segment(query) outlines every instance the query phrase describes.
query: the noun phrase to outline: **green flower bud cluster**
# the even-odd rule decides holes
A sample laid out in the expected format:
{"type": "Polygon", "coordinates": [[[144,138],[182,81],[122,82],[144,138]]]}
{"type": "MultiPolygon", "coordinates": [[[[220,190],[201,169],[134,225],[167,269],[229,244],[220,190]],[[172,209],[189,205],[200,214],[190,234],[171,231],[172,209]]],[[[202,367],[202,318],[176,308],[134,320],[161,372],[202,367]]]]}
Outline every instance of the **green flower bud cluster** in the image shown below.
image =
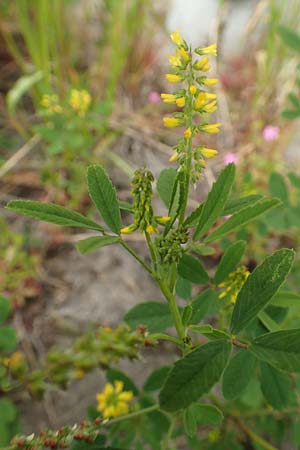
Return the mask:
{"type": "Polygon", "coordinates": [[[126,358],[131,360],[139,358],[139,350],[145,343],[146,330],[140,329],[132,331],[125,324],[121,324],[115,330],[108,327],[101,327],[82,336],[75,341],[72,347],[67,350],[58,348],[50,350],[41,368],[30,373],[28,366],[26,373],[22,372],[12,374],[14,379],[23,383],[32,394],[40,396],[43,394],[46,388],[46,382],[62,387],[66,387],[68,382],[75,379],[80,379],[84,377],[86,373],[98,367],[107,368],[116,363],[122,358],[126,358]]]}
{"type": "Polygon", "coordinates": [[[162,265],[173,263],[177,263],[183,255],[184,251],[182,245],[188,242],[188,234],[186,229],[180,229],[176,230],[176,229],[170,231],[168,235],[164,237],[158,237],[156,240],[156,244],[158,252],[160,256],[161,262],[162,265]]]}
{"type": "Polygon", "coordinates": [[[102,421],[100,418],[96,418],[93,422],[87,421],[83,421],[82,423],[71,426],[65,426],[57,430],[47,430],[42,432],[36,436],[34,434],[27,436],[18,435],[12,438],[10,450],[43,450],[44,448],[59,449],[65,449],[70,448],[74,440],[88,444],[92,443],[100,433],[102,431],[99,426],[102,421]]]}
{"type": "Polygon", "coordinates": [[[145,168],[141,168],[136,171],[132,180],[132,189],[131,193],[133,194],[134,198],[133,204],[134,216],[134,223],[141,232],[147,231],[149,234],[153,233],[156,229],[156,225],[153,210],[151,205],[153,192],[152,191],[152,184],[154,181],[154,176],[149,170],[145,168]]]}

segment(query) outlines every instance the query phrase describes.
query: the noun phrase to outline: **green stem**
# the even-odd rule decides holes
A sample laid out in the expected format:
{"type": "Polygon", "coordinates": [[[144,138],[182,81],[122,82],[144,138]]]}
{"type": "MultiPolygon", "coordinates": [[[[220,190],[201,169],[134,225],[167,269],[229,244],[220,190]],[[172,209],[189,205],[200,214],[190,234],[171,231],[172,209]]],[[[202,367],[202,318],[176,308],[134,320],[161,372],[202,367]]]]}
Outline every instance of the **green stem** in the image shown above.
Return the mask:
{"type": "Polygon", "coordinates": [[[182,349],[183,345],[182,341],[177,338],[174,337],[163,333],[156,333],[154,334],[149,335],[150,340],[151,339],[158,340],[166,340],[174,343],[180,347],[181,347],[182,349]]]}
{"type": "Polygon", "coordinates": [[[157,280],[157,281],[162,292],[166,299],[167,299],[172,317],[179,337],[183,341],[185,337],[185,331],[184,326],[183,326],[181,317],[176,300],[176,299],[162,280],[157,280]]]}
{"type": "Polygon", "coordinates": [[[277,448],[270,444],[264,439],[263,438],[252,431],[239,419],[235,419],[237,424],[244,433],[250,437],[253,441],[254,442],[259,445],[265,450],[278,450],[277,448]]]}
{"type": "Polygon", "coordinates": [[[147,272],[153,276],[153,273],[151,268],[141,259],[137,253],[120,238],[120,243],[135,259],[144,267],[147,272]]]}
{"type": "Polygon", "coordinates": [[[151,256],[154,267],[155,272],[157,272],[157,260],[154,247],[149,234],[146,230],[145,232],[145,235],[148,247],[151,254],[151,256]]]}
{"type": "Polygon", "coordinates": [[[112,425],[119,422],[126,420],[129,420],[136,417],[140,415],[147,414],[150,412],[152,412],[159,409],[159,405],[157,404],[151,406],[134,412],[124,415],[120,416],[110,420],[109,421],[107,424],[108,425],[112,425]]]}

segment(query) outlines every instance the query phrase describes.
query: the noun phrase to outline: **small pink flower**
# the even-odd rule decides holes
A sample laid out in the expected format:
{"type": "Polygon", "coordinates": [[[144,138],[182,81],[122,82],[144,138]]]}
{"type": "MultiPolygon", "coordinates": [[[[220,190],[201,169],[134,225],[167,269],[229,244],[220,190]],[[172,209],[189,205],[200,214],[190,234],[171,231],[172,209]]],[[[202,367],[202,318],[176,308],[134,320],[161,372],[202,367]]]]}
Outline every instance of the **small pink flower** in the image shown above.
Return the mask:
{"type": "Polygon", "coordinates": [[[263,137],[266,142],[270,142],[278,139],[279,135],[279,127],[271,125],[268,125],[263,129],[262,134],[263,137]]]}
{"type": "Polygon", "coordinates": [[[160,102],[160,97],[159,93],[155,91],[150,91],[148,95],[148,99],[149,103],[156,103],[160,102]]]}
{"type": "Polygon", "coordinates": [[[232,214],[230,214],[225,216],[224,215],[224,220],[226,220],[226,221],[232,217],[232,214]]]}
{"type": "Polygon", "coordinates": [[[235,153],[229,152],[225,154],[223,160],[225,165],[229,165],[227,164],[232,163],[238,164],[239,158],[238,160],[238,156],[235,153]]]}

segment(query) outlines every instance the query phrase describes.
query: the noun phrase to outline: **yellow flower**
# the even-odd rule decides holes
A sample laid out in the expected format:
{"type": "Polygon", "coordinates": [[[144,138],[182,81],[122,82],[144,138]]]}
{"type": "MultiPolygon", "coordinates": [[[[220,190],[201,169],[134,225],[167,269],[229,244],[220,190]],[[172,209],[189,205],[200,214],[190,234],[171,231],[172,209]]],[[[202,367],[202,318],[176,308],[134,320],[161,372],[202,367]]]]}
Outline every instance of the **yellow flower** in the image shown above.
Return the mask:
{"type": "Polygon", "coordinates": [[[53,95],[49,95],[45,94],[46,95],[43,95],[41,100],[41,104],[44,108],[48,110],[48,112],[55,113],[60,113],[62,112],[62,108],[60,104],[58,103],[59,101],[58,96],[54,94],[53,95]]]}
{"type": "Polygon", "coordinates": [[[116,417],[128,413],[129,409],[128,403],[132,400],[134,394],[130,391],[123,391],[124,383],[121,381],[114,381],[114,385],[107,383],[104,388],[104,390],[96,395],[96,398],[98,402],[97,410],[101,412],[104,418],[116,417]]]}
{"type": "Polygon", "coordinates": [[[85,371],[81,369],[77,369],[74,374],[74,378],[78,380],[83,379],[85,376],[85,371]]]}
{"type": "Polygon", "coordinates": [[[214,78],[207,78],[203,80],[203,84],[207,86],[211,86],[216,85],[219,81],[218,79],[214,78]]]}
{"type": "Polygon", "coordinates": [[[181,67],[181,61],[178,55],[178,51],[176,49],[175,55],[169,55],[168,58],[171,65],[177,68],[180,67],[181,67]]]}
{"type": "Polygon", "coordinates": [[[186,101],[185,97],[178,97],[176,100],[176,105],[179,107],[183,108],[185,105],[186,101]]]}
{"type": "Polygon", "coordinates": [[[166,127],[173,128],[179,126],[181,124],[179,119],[172,117],[165,117],[163,118],[164,126],[166,127]]]}
{"type": "Polygon", "coordinates": [[[216,44],[212,44],[212,45],[205,47],[196,49],[196,53],[200,54],[201,55],[211,55],[216,56],[217,54],[217,46],[216,44]]]}
{"type": "Polygon", "coordinates": [[[216,124],[212,124],[202,125],[200,128],[201,130],[210,134],[216,134],[220,132],[219,128],[221,124],[219,123],[214,123],[216,124]]]}
{"type": "Polygon", "coordinates": [[[91,101],[91,96],[88,91],[84,90],[82,90],[72,89],[69,101],[69,103],[71,107],[79,116],[83,117],[86,113],[89,108],[91,101]]]}
{"type": "Polygon", "coordinates": [[[182,47],[180,49],[180,55],[183,62],[186,63],[190,60],[190,56],[188,52],[182,47]]]}
{"type": "Polygon", "coordinates": [[[162,92],[161,97],[163,101],[164,102],[170,104],[175,104],[176,102],[176,96],[173,94],[169,94],[163,93],[162,92]]]}
{"type": "Polygon", "coordinates": [[[181,77],[178,75],[167,73],[166,76],[167,81],[174,84],[179,82],[181,81],[181,77]]]}
{"type": "Polygon", "coordinates": [[[194,64],[194,68],[197,70],[205,71],[209,70],[210,67],[208,63],[209,62],[209,58],[206,56],[199,60],[194,64]]]}
{"type": "Polygon", "coordinates": [[[156,219],[157,223],[161,224],[165,225],[164,224],[168,223],[171,219],[171,217],[167,216],[158,216],[160,217],[156,217],[156,219]]]}
{"type": "Polygon", "coordinates": [[[211,113],[217,110],[216,101],[212,101],[212,102],[204,106],[203,111],[203,112],[210,113],[211,113]]]}
{"type": "Polygon", "coordinates": [[[130,234],[134,232],[137,228],[138,227],[134,224],[131,224],[131,225],[124,227],[119,231],[123,234],[130,234]]]}
{"type": "Polygon", "coordinates": [[[146,231],[149,234],[157,233],[158,231],[158,229],[152,225],[150,223],[148,226],[147,224],[146,231]]]}
{"type": "Polygon", "coordinates": [[[193,84],[192,83],[189,87],[189,90],[192,95],[195,95],[197,91],[197,89],[195,85],[193,84]]]}
{"type": "Polygon", "coordinates": [[[172,41],[178,46],[183,46],[184,44],[183,38],[182,40],[180,33],[180,30],[175,31],[177,32],[172,32],[170,35],[172,41]]]}
{"type": "Polygon", "coordinates": [[[202,155],[206,158],[211,158],[215,157],[218,153],[218,151],[216,150],[205,147],[204,146],[201,150],[202,155]]]}
{"type": "Polygon", "coordinates": [[[192,135],[192,132],[191,127],[189,127],[185,130],[184,135],[184,136],[186,139],[190,139],[192,135]]]}
{"type": "Polygon", "coordinates": [[[179,156],[177,152],[176,152],[169,158],[169,162],[174,162],[178,159],[178,155],[179,156]]]}
{"type": "Polygon", "coordinates": [[[197,96],[195,101],[194,106],[196,110],[203,108],[210,100],[213,100],[217,98],[216,94],[212,93],[200,92],[197,96]]]}
{"type": "Polygon", "coordinates": [[[16,369],[20,367],[23,364],[24,360],[24,356],[22,352],[18,351],[15,352],[8,357],[10,358],[6,358],[4,364],[8,367],[12,369],[16,369]]]}

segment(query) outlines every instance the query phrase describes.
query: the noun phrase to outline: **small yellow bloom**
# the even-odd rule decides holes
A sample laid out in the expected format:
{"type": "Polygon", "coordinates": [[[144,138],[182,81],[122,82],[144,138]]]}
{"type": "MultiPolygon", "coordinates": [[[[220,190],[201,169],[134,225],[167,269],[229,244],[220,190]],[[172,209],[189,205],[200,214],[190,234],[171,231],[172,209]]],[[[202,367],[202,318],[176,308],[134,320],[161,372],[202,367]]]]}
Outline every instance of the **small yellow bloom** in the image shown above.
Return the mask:
{"type": "Polygon", "coordinates": [[[192,83],[189,87],[189,90],[192,95],[195,95],[197,91],[197,87],[193,84],[192,83]]]}
{"type": "Polygon", "coordinates": [[[166,76],[167,81],[173,84],[175,84],[181,81],[181,77],[179,75],[167,73],[166,76]]]}
{"type": "Polygon", "coordinates": [[[216,150],[205,147],[204,146],[201,150],[202,155],[206,158],[211,158],[215,157],[218,153],[218,151],[216,150]]]}
{"type": "Polygon", "coordinates": [[[60,104],[59,106],[59,100],[57,95],[53,94],[54,95],[49,95],[45,94],[44,96],[43,94],[41,101],[41,105],[51,113],[62,113],[62,108],[60,104]]]}
{"type": "Polygon", "coordinates": [[[206,47],[200,48],[197,49],[196,52],[201,55],[211,55],[216,56],[217,54],[217,46],[216,44],[212,44],[212,45],[206,47]]]}
{"type": "Polygon", "coordinates": [[[167,216],[158,216],[160,217],[156,217],[156,219],[157,223],[161,224],[165,225],[164,224],[168,223],[171,219],[171,217],[167,216]]]}
{"type": "Polygon", "coordinates": [[[206,166],[206,161],[203,159],[201,159],[197,162],[199,163],[201,167],[205,168],[206,166]]]}
{"type": "Polygon", "coordinates": [[[102,392],[96,395],[96,398],[98,402],[97,410],[101,412],[104,418],[116,417],[128,413],[129,407],[128,403],[132,400],[134,394],[130,391],[123,391],[124,383],[121,381],[115,381],[113,386],[111,383],[107,383],[104,388],[102,392]]]}
{"type": "Polygon", "coordinates": [[[217,98],[216,94],[212,93],[200,92],[197,96],[194,105],[195,109],[197,110],[202,108],[209,103],[210,100],[213,100],[217,98]]]}
{"type": "Polygon", "coordinates": [[[181,124],[179,119],[172,117],[165,117],[163,118],[164,126],[166,127],[173,128],[179,126],[181,124]]]}
{"type": "Polygon", "coordinates": [[[200,127],[202,131],[206,132],[210,134],[216,134],[220,132],[219,128],[221,124],[219,123],[214,123],[216,124],[211,124],[203,125],[200,127]]]}
{"type": "Polygon", "coordinates": [[[136,232],[137,226],[135,224],[131,224],[131,225],[124,227],[119,231],[123,234],[130,234],[134,232],[135,230],[136,232]]]}
{"type": "Polygon", "coordinates": [[[210,113],[211,113],[217,110],[216,101],[212,101],[212,102],[204,106],[203,111],[203,112],[210,113]]]}
{"type": "Polygon", "coordinates": [[[83,379],[85,375],[85,371],[81,369],[77,369],[74,374],[74,378],[78,380],[83,379]]]}
{"type": "Polygon", "coordinates": [[[158,229],[152,225],[150,223],[148,226],[147,224],[146,231],[149,234],[157,233],[158,231],[158,229]]]}
{"type": "Polygon", "coordinates": [[[177,152],[176,152],[169,158],[169,162],[174,162],[178,159],[178,155],[179,156],[177,152]]]}
{"type": "Polygon", "coordinates": [[[170,35],[172,41],[178,46],[183,46],[184,44],[183,38],[182,40],[180,33],[180,30],[175,31],[177,32],[172,32],[170,35]]]}
{"type": "Polygon", "coordinates": [[[206,71],[208,71],[203,69],[210,65],[207,63],[209,62],[209,58],[206,56],[199,60],[194,64],[194,66],[196,70],[206,71]]]}
{"type": "Polygon", "coordinates": [[[176,102],[176,96],[173,94],[162,93],[161,96],[161,97],[163,101],[164,102],[168,104],[175,104],[176,102]]]}
{"type": "Polygon", "coordinates": [[[20,367],[23,364],[24,360],[24,356],[22,352],[18,351],[16,351],[7,358],[5,360],[4,365],[12,369],[16,369],[20,367]]]}
{"type": "Polygon", "coordinates": [[[178,97],[175,102],[177,103],[175,104],[179,107],[183,108],[185,105],[186,101],[185,97],[178,97]]]}
{"type": "Polygon", "coordinates": [[[192,132],[191,127],[189,127],[185,130],[184,135],[184,136],[186,139],[190,139],[192,135],[192,132]]]}
{"type": "Polygon", "coordinates": [[[84,90],[82,90],[72,89],[69,101],[69,103],[72,109],[81,117],[85,116],[86,113],[89,108],[91,101],[91,96],[88,91],[84,90]]]}
{"type": "Polygon", "coordinates": [[[214,78],[207,78],[203,80],[203,84],[207,86],[211,86],[216,85],[219,81],[218,79],[214,78]]]}
{"type": "Polygon", "coordinates": [[[181,67],[181,61],[178,55],[178,51],[176,49],[175,55],[169,55],[168,58],[171,65],[177,68],[180,67],[181,67]]]}
{"type": "Polygon", "coordinates": [[[180,55],[183,62],[186,63],[190,60],[190,56],[188,52],[182,47],[180,49],[180,55]]]}

